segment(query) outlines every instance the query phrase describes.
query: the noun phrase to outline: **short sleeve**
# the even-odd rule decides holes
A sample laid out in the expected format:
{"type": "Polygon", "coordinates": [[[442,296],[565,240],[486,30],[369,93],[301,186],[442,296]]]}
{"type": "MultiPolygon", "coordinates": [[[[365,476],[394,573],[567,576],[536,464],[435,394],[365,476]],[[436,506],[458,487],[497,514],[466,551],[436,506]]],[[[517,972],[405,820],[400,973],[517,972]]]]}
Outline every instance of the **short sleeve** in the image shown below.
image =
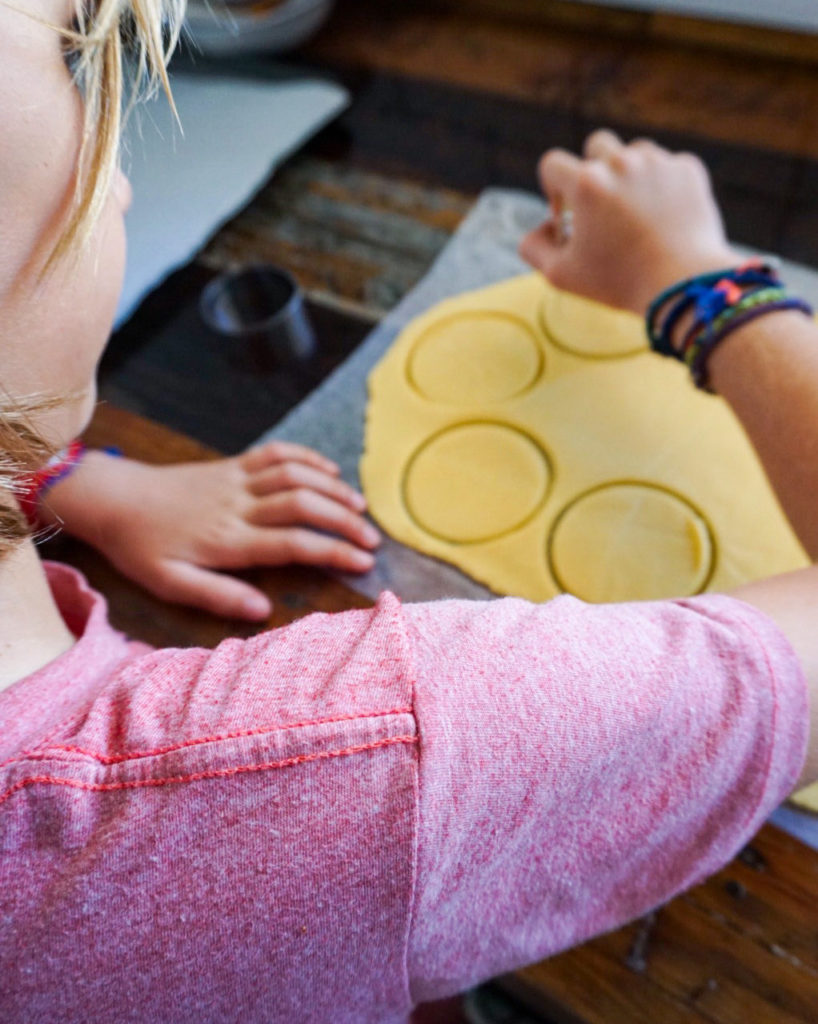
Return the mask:
{"type": "Polygon", "coordinates": [[[754,608],[728,597],[709,595],[683,601],[591,606],[567,596],[539,606],[511,598],[488,603],[452,601],[405,607],[404,614],[415,663],[415,705],[420,741],[419,821],[416,883],[408,959],[411,993],[417,1002],[442,997],[485,978],[543,958],[638,916],[723,866],[755,832],[796,783],[805,753],[808,726],[805,682],[796,656],[774,623],[754,608]]]}

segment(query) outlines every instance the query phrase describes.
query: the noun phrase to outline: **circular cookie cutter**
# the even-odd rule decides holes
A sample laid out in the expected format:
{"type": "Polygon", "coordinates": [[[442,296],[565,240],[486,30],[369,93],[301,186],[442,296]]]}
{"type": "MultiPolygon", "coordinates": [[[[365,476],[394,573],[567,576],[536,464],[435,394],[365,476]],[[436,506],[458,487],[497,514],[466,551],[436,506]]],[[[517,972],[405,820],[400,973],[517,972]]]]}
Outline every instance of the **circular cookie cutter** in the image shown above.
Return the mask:
{"type": "Polygon", "coordinates": [[[700,593],[707,585],[715,569],[716,546],[711,527],[704,516],[683,496],[654,484],[635,481],[605,483],[575,498],[555,519],[547,545],[548,559],[553,576],[563,590],[589,602],[648,600],[700,593]]]}
{"type": "Polygon", "coordinates": [[[407,364],[407,375],[412,386],[422,397],[435,402],[456,405],[469,405],[507,401],[531,388],[543,373],[544,353],[535,333],[525,320],[502,312],[476,311],[441,318],[425,330],[412,349],[407,364]]]}
{"type": "Polygon", "coordinates": [[[540,327],[554,346],[572,355],[590,359],[618,359],[638,355],[649,350],[641,319],[630,313],[601,306],[567,292],[549,286],[543,298],[539,313],[540,327]],[[598,310],[598,318],[590,314],[594,309],[598,310]]]}
{"type": "Polygon", "coordinates": [[[406,510],[418,527],[435,538],[454,544],[474,544],[489,541],[517,530],[535,514],[547,497],[552,475],[549,460],[543,449],[525,433],[509,425],[492,422],[471,422],[447,428],[427,440],[413,455],[406,468],[403,483],[403,496],[406,510]]]}

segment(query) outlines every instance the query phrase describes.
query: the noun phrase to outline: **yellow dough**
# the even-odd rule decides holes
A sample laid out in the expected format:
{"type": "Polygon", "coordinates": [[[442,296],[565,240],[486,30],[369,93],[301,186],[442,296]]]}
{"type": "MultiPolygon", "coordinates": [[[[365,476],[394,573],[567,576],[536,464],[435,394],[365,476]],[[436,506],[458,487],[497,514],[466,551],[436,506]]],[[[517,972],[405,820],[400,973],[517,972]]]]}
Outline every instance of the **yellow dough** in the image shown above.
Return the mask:
{"type": "MultiPolygon", "coordinates": [[[[808,560],[783,515],[757,459],[735,418],[722,400],[695,390],[683,365],[649,352],[640,318],[562,293],[533,273],[444,302],[410,324],[370,376],[361,481],[373,516],[389,534],[407,545],[455,565],[495,591],[543,602],[565,591],[594,602],[660,598],[728,590],[747,581],[808,565],[808,560]]],[[[818,810],[818,786],[800,795],[818,810]]]]}
{"type": "Polygon", "coordinates": [[[419,526],[431,536],[456,545],[474,545],[515,532],[540,507],[547,491],[550,477],[548,466],[539,447],[522,432],[501,424],[477,422],[460,424],[433,436],[412,456],[404,477],[404,499],[407,512],[419,526]],[[486,480],[492,481],[491,501],[485,500],[486,480]]]}
{"type": "Polygon", "coordinates": [[[560,513],[551,533],[550,566],[559,588],[587,601],[618,601],[648,599],[666,590],[670,577],[678,594],[694,594],[704,589],[714,569],[714,546],[708,525],[700,513],[677,495],[658,487],[641,483],[604,484],[580,497],[560,513]]]}

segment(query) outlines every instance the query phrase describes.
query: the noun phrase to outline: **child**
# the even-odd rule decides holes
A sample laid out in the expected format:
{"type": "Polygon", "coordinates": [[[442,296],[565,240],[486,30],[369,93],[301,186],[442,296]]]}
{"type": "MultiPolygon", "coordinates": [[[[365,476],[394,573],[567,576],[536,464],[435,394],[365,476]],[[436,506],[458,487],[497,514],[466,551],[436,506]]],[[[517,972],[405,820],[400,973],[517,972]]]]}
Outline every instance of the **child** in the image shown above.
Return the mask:
{"type": "MultiPolygon", "coordinates": [[[[404,1022],[412,1007],[569,946],[641,914],[725,864],[794,787],[818,777],[818,729],[808,741],[807,689],[818,685],[818,637],[812,628],[818,584],[814,569],[744,587],[739,595],[593,607],[566,596],[540,607],[514,599],[407,606],[386,594],[372,611],[311,617],[288,628],[207,650],[151,650],[112,631],[102,601],[73,570],[40,564],[12,496],[15,481],[80,432],[93,405],[93,373],[112,319],[121,272],[126,183],[114,170],[122,32],[153,75],[162,77],[160,16],[179,19],[176,0],[100,0],[85,7],[72,34],[73,0],[30,0],[25,13],[0,4],[0,380],[8,397],[0,417],[6,502],[0,527],[0,1020],[25,1021],[404,1022]],[[68,38],[84,96],[73,90],[62,47],[68,38]]],[[[53,488],[49,501],[69,526],[165,595],[231,611],[256,598],[235,580],[221,592],[209,570],[292,556],[349,566],[369,545],[359,502],[318,455],[282,446],[178,475],[94,454],[53,488]],[[274,499],[294,486],[312,498],[297,509],[274,499]],[[335,547],[317,548],[312,526],[336,530],[335,547]],[[137,566],[122,554],[136,536],[137,566]]],[[[699,162],[600,132],[589,141],[585,159],[554,151],[543,161],[543,183],[557,215],[527,240],[524,252],[558,284],[637,310],[678,278],[735,264],[699,162]]],[[[692,307],[671,331],[663,302],[656,329],[670,349],[691,337],[700,370],[741,417],[804,544],[816,553],[818,330],[770,286],[770,300],[708,352],[692,307]]],[[[732,273],[738,310],[755,272],[732,273]]]]}

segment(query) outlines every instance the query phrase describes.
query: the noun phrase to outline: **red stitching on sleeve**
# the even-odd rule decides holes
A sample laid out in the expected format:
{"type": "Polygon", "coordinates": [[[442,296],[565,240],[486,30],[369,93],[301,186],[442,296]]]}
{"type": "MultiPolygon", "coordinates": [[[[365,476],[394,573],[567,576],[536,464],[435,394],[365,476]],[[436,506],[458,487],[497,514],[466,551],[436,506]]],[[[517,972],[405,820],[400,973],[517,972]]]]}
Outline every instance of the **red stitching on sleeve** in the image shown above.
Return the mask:
{"type": "Polygon", "coordinates": [[[59,722],[42,737],[36,747],[28,749],[21,754],[10,757],[3,761],[0,761],[0,769],[14,763],[28,759],[32,756],[36,756],[47,744],[52,737],[62,730],[75,722],[80,720],[88,709],[84,707],[80,709],[72,711],[68,716],[59,722]]]}
{"type": "Polygon", "coordinates": [[[236,766],[230,768],[206,770],[186,775],[154,779],[146,779],[107,783],[92,783],[71,779],[64,779],[52,776],[34,776],[18,781],[0,796],[0,805],[16,792],[30,785],[47,784],[98,792],[161,786],[228,776],[232,775],[286,767],[354,754],[398,744],[416,745],[419,739],[414,735],[402,735],[352,747],[296,756],[273,762],[236,766]]]}
{"type": "Polygon", "coordinates": [[[246,729],[196,738],[147,750],[128,751],[112,755],[108,755],[81,747],[67,744],[54,744],[45,748],[39,747],[0,763],[0,768],[25,760],[46,759],[52,756],[55,751],[74,753],[89,757],[107,765],[119,763],[127,760],[159,755],[194,746],[212,742],[319,725],[412,713],[412,709],[407,707],[381,711],[311,720],[283,725],[268,725],[252,729],[246,729]]]}

